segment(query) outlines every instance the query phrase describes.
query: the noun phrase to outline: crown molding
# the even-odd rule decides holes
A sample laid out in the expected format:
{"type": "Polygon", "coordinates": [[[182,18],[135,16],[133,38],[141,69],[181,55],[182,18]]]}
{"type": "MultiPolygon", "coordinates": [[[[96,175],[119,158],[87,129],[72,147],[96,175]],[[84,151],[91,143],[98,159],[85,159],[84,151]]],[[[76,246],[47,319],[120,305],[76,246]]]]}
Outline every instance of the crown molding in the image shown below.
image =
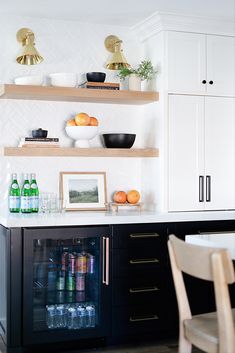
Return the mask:
{"type": "Polygon", "coordinates": [[[210,17],[187,15],[189,14],[179,14],[167,12],[156,12],[144,20],[138,23],[134,26],[131,29],[134,35],[135,35],[141,40],[139,41],[144,41],[163,30],[168,30],[188,32],[198,33],[213,34],[222,35],[235,36],[235,22],[230,19],[210,17]]]}

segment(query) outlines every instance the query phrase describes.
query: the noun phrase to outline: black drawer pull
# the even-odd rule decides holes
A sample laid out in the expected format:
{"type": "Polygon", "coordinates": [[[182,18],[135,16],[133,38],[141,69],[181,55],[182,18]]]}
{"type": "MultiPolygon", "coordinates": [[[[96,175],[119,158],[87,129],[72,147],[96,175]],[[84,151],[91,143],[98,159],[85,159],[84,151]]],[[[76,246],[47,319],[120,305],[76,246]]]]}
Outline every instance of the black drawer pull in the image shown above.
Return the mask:
{"type": "Polygon", "coordinates": [[[151,258],[149,259],[132,259],[130,260],[130,264],[140,264],[155,263],[159,263],[159,260],[156,258],[151,258]]]}
{"type": "Polygon", "coordinates": [[[148,321],[151,320],[157,320],[160,318],[155,314],[147,316],[131,316],[129,319],[130,322],[148,321]]]}
{"type": "Polygon", "coordinates": [[[159,237],[159,234],[157,233],[133,233],[128,236],[132,239],[135,238],[154,238],[159,237]]]}
{"type": "Polygon", "coordinates": [[[159,291],[159,288],[155,286],[151,287],[147,287],[137,288],[130,288],[129,291],[131,293],[149,292],[152,292],[159,291]]]}

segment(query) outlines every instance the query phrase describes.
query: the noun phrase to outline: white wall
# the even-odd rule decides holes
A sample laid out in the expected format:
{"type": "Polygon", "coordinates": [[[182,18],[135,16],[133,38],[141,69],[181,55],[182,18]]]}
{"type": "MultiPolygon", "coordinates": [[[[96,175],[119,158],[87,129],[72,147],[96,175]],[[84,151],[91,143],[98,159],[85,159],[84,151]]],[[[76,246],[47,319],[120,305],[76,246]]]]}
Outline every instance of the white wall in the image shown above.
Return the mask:
{"type": "MultiPolygon", "coordinates": [[[[131,35],[131,31],[127,27],[93,25],[84,23],[32,18],[24,18],[12,16],[0,16],[1,51],[0,56],[0,80],[4,83],[12,83],[15,77],[34,74],[41,74],[45,76],[53,72],[76,72],[83,81],[84,73],[90,71],[105,71],[104,64],[109,55],[104,46],[104,40],[107,35],[113,34],[119,36],[123,41],[124,54],[132,66],[137,65],[142,59],[147,58],[144,45],[131,35]],[[15,59],[22,49],[16,39],[16,32],[23,27],[28,27],[34,31],[36,47],[39,52],[44,58],[44,62],[34,66],[26,66],[17,64],[15,59]]],[[[20,137],[30,135],[31,130],[40,127],[49,130],[49,137],[59,137],[62,146],[72,146],[72,142],[66,135],[64,131],[65,122],[76,113],[83,111],[98,118],[100,122],[100,132],[132,132],[138,134],[134,147],[153,147],[158,145],[155,135],[156,131],[156,107],[158,103],[154,103],[147,106],[137,106],[57,102],[0,100],[0,146],[17,146],[20,137]]],[[[133,188],[140,190],[145,204],[155,203],[157,192],[153,176],[150,172],[154,169],[154,178],[158,172],[158,164],[154,158],[146,162],[138,158],[67,158],[63,157],[31,158],[1,157],[0,162],[1,173],[0,184],[0,201],[7,200],[7,196],[11,172],[17,172],[20,180],[24,172],[36,172],[40,191],[47,191],[58,192],[60,171],[107,171],[107,183],[108,201],[113,192],[118,189],[127,190],[133,188]],[[147,181],[151,179],[151,184],[147,181]]],[[[106,70],[107,76],[106,81],[117,81],[116,72],[106,70]]],[[[99,136],[92,141],[92,146],[101,146],[99,136]]]]}

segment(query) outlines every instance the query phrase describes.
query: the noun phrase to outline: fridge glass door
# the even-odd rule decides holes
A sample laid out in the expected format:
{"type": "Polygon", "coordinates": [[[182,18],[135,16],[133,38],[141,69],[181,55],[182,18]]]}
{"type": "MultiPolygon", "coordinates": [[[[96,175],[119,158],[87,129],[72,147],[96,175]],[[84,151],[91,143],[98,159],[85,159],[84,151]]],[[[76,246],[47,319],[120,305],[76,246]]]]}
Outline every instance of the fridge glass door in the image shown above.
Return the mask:
{"type": "Polygon", "coordinates": [[[99,298],[101,278],[100,277],[100,239],[97,237],[85,237],[87,238],[53,239],[33,239],[33,332],[67,330],[74,331],[94,328],[99,326],[100,313],[99,312],[99,298]]]}

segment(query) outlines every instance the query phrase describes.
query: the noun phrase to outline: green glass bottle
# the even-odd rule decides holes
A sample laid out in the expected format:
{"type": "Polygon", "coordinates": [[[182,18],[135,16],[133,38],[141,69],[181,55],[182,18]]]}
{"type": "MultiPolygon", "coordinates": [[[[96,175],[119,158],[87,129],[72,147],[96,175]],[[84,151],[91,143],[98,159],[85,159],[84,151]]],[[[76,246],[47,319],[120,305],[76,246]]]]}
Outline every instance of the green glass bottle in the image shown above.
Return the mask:
{"type": "Polygon", "coordinates": [[[31,212],[36,213],[39,211],[39,191],[38,186],[36,180],[36,176],[33,172],[31,175],[30,191],[31,205],[31,212]]]}
{"type": "Polygon", "coordinates": [[[13,213],[19,213],[20,211],[20,190],[19,185],[17,179],[17,175],[18,174],[14,173],[12,175],[12,181],[10,186],[9,195],[9,211],[13,213]]]}
{"type": "Polygon", "coordinates": [[[30,185],[28,175],[29,174],[25,174],[24,177],[24,182],[21,191],[21,212],[24,213],[29,213],[31,212],[30,197],[30,185]]]}

